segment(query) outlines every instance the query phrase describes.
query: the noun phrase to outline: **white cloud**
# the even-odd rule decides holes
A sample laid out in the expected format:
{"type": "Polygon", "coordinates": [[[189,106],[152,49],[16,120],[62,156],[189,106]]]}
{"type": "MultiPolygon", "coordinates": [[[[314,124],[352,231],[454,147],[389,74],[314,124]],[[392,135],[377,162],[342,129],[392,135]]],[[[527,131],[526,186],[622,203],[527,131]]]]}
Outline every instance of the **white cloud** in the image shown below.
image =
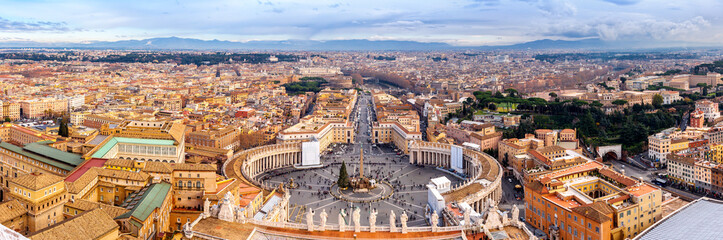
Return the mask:
{"type": "Polygon", "coordinates": [[[136,0],[116,1],[67,0],[63,1],[17,1],[4,3],[0,11],[0,30],[5,38],[20,38],[41,41],[72,41],[136,39],[171,36],[242,41],[253,39],[275,40],[292,39],[367,39],[376,38],[447,42],[460,45],[481,44],[507,44],[548,38],[559,39],[598,37],[607,40],[628,40],[632,39],[709,41],[722,33],[723,20],[716,9],[723,9],[723,2],[712,0],[691,0],[673,5],[667,0],[487,0],[395,0],[340,1],[336,0],[275,0],[245,1],[214,0],[204,1],[181,1],[169,0],[147,1],[136,0]],[[68,32],[69,28],[83,28],[88,30],[68,32]],[[691,6],[707,6],[701,8],[691,6]]]}
{"type": "Polygon", "coordinates": [[[620,17],[621,16],[599,18],[587,21],[567,21],[557,22],[550,24],[543,29],[542,34],[550,36],[561,36],[569,38],[575,38],[598,37],[604,40],[612,41],[613,40],[695,40],[690,37],[699,33],[704,29],[711,26],[710,22],[701,16],[697,16],[686,20],[677,22],[635,15],[620,17]]]}

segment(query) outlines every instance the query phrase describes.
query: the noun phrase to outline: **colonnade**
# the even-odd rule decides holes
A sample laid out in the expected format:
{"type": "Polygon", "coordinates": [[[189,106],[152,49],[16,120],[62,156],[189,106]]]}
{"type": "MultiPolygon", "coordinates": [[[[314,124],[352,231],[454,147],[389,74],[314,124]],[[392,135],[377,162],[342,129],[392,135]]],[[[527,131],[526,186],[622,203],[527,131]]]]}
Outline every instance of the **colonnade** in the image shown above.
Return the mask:
{"type": "Polygon", "coordinates": [[[245,166],[245,172],[250,176],[254,177],[258,175],[267,171],[280,168],[289,167],[299,164],[301,164],[301,149],[298,151],[290,151],[278,153],[279,152],[273,152],[269,155],[264,156],[259,158],[247,159],[245,166]]]}
{"type": "MultiPolygon", "coordinates": [[[[452,190],[469,192],[469,195],[460,199],[454,199],[454,201],[467,202],[474,210],[479,212],[485,209],[485,202],[491,199],[499,202],[503,195],[501,185],[502,172],[499,163],[489,155],[470,149],[463,149],[463,156],[464,172],[468,177],[462,185],[452,190]],[[478,180],[487,180],[489,184],[485,185],[482,189],[478,189],[471,184],[478,184],[478,180]]],[[[415,164],[428,165],[445,168],[451,168],[451,145],[447,144],[416,141],[410,147],[410,163],[415,164]]]]}
{"type": "Polygon", "coordinates": [[[431,165],[444,168],[451,168],[450,159],[450,153],[445,153],[433,151],[412,151],[415,153],[410,159],[410,163],[415,164],[427,165],[431,165]]]}

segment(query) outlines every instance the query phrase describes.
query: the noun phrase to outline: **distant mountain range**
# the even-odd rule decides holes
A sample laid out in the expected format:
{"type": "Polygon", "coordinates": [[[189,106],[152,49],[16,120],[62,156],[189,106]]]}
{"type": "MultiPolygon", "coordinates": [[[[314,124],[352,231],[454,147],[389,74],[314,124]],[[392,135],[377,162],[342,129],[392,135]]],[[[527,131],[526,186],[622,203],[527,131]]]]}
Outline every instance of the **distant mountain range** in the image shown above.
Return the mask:
{"type": "Polygon", "coordinates": [[[380,41],[364,40],[331,40],[327,41],[309,40],[261,41],[236,42],[217,40],[204,40],[188,38],[169,37],[165,38],[155,38],[139,40],[104,41],[85,43],[72,43],[68,42],[48,43],[24,41],[0,42],[0,48],[59,48],[92,49],[146,50],[299,50],[322,51],[326,50],[333,51],[366,51],[389,50],[414,51],[437,50],[515,50],[530,49],[534,50],[553,49],[599,49],[603,50],[622,49],[678,48],[693,47],[701,47],[703,46],[679,42],[658,42],[654,43],[639,41],[605,41],[598,39],[588,39],[572,41],[560,40],[540,40],[505,46],[491,46],[465,47],[453,46],[446,43],[432,42],[431,43],[412,41],[378,40],[380,41]]]}

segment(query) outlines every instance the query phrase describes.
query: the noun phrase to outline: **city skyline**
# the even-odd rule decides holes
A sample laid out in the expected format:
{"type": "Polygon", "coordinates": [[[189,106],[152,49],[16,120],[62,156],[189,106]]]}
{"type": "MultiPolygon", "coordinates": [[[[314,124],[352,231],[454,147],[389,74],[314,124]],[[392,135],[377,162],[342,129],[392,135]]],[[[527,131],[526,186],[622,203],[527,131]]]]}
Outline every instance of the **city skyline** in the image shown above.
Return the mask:
{"type": "Polygon", "coordinates": [[[645,41],[661,44],[693,46],[718,46],[716,39],[723,37],[723,30],[719,26],[723,20],[714,13],[723,3],[707,0],[679,2],[644,0],[607,0],[591,1],[569,0],[474,0],[470,1],[418,2],[402,1],[388,2],[288,1],[205,2],[163,1],[149,3],[64,1],[57,2],[37,1],[8,1],[0,11],[0,42],[65,42],[82,43],[104,41],[136,40],[171,36],[209,40],[216,39],[237,42],[264,40],[347,40],[351,39],[392,40],[447,43],[453,46],[493,46],[514,44],[544,39],[565,40],[598,39],[608,42],[645,41]]]}

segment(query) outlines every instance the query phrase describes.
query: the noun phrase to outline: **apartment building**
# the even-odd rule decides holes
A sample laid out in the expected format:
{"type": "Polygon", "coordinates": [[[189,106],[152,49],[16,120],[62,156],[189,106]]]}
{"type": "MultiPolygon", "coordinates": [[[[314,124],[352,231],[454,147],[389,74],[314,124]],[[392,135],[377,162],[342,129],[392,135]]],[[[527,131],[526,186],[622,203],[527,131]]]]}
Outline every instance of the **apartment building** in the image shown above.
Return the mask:
{"type": "Polygon", "coordinates": [[[189,133],[187,139],[186,139],[188,143],[193,145],[225,149],[236,149],[239,145],[239,137],[241,133],[239,129],[229,126],[224,127],[205,129],[189,133]]]}
{"type": "Polygon", "coordinates": [[[699,110],[703,113],[705,120],[711,122],[720,117],[720,111],[719,113],[718,103],[710,101],[711,100],[703,99],[705,100],[700,100],[695,103],[696,110],[699,110]]]}
{"type": "Polygon", "coordinates": [[[325,151],[330,144],[335,143],[350,143],[354,141],[356,132],[354,127],[354,123],[350,120],[352,111],[356,104],[357,98],[357,94],[356,90],[335,90],[325,89],[317,94],[317,101],[314,113],[303,118],[296,124],[279,132],[276,138],[277,143],[289,143],[309,141],[314,139],[320,142],[320,151],[325,151]]]}
{"type": "Polygon", "coordinates": [[[21,115],[20,114],[20,103],[16,102],[3,102],[2,105],[2,115],[3,119],[8,118],[12,120],[15,120],[20,119],[21,115]]]}
{"type": "Polygon", "coordinates": [[[420,129],[419,116],[417,112],[411,104],[405,103],[390,95],[382,92],[375,92],[371,94],[377,119],[378,120],[372,123],[372,143],[393,143],[397,148],[401,149],[404,153],[408,153],[408,148],[411,142],[417,140],[422,140],[420,129]]]}
{"type": "Polygon", "coordinates": [[[28,118],[38,118],[45,117],[52,113],[57,114],[64,113],[68,113],[68,99],[63,99],[47,98],[45,99],[38,99],[24,100],[20,101],[20,109],[23,117],[28,118]]]}

